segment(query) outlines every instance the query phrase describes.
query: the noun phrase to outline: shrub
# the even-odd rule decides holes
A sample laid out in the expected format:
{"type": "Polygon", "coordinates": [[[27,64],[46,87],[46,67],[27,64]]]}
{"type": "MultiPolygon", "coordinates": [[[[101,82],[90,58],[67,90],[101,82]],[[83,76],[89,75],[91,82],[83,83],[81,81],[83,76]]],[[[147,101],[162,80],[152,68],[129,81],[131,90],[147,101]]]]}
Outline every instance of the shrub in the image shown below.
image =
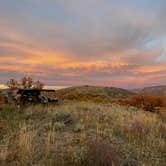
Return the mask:
{"type": "Polygon", "coordinates": [[[68,151],[64,156],[64,165],[68,165],[81,166],[87,166],[87,161],[86,148],[84,147],[79,147],[81,148],[76,148],[68,151]]]}
{"type": "Polygon", "coordinates": [[[120,159],[118,153],[117,155],[116,149],[112,146],[111,145],[108,141],[104,141],[103,139],[91,139],[87,144],[87,149],[88,147],[87,154],[88,160],[87,158],[88,164],[89,166],[93,165],[98,166],[105,165],[103,166],[108,166],[119,165],[120,159]]]}
{"type": "Polygon", "coordinates": [[[61,130],[65,128],[65,124],[62,122],[55,122],[54,125],[54,129],[57,130],[61,130]]]}
{"type": "Polygon", "coordinates": [[[59,112],[57,113],[56,114],[55,121],[58,122],[63,122],[64,124],[68,124],[72,122],[73,121],[70,113],[66,112],[59,112]]]}
{"type": "Polygon", "coordinates": [[[77,124],[76,125],[73,130],[75,132],[80,132],[84,130],[84,125],[79,123],[77,124]]]}
{"type": "Polygon", "coordinates": [[[135,96],[131,99],[129,103],[131,104],[129,105],[135,106],[139,108],[141,108],[145,110],[146,111],[155,112],[155,111],[157,107],[165,107],[166,105],[165,101],[165,97],[152,96],[148,95],[139,95],[135,96]]]}
{"type": "Polygon", "coordinates": [[[121,99],[113,102],[120,104],[121,105],[125,105],[132,106],[142,109],[146,111],[153,112],[159,112],[156,110],[159,110],[161,108],[165,108],[166,106],[166,97],[162,96],[152,96],[143,94],[139,94],[139,95],[134,96],[130,99],[123,99],[125,100],[121,99]]]}

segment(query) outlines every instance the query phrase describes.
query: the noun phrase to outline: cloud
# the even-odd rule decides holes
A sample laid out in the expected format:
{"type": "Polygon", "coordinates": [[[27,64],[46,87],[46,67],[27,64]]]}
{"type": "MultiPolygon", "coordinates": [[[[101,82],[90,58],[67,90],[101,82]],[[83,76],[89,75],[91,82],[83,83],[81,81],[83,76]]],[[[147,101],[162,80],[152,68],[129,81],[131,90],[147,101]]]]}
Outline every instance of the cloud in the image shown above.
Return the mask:
{"type": "Polygon", "coordinates": [[[2,3],[0,10],[0,58],[1,82],[5,81],[12,76],[17,77],[26,74],[39,77],[44,80],[49,84],[69,85],[84,84],[115,85],[123,87],[140,86],[144,84],[154,84],[159,82],[163,83],[165,79],[164,75],[166,62],[166,44],[165,19],[166,13],[164,0],[155,1],[151,0],[143,1],[132,0],[121,1],[123,0],[114,1],[106,0],[102,1],[98,0],[73,0],[69,1],[61,0],[50,0],[46,1],[42,0],[26,0],[21,2],[16,0],[11,2],[7,0],[2,3]]]}

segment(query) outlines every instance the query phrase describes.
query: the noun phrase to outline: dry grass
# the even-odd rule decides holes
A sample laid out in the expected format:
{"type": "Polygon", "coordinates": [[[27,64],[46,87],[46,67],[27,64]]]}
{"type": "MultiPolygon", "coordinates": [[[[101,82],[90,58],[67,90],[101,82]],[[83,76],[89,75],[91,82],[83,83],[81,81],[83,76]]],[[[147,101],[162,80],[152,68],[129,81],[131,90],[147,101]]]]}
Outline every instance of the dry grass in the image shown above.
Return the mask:
{"type": "Polygon", "coordinates": [[[23,163],[27,161],[27,162],[31,160],[33,156],[34,152],[33,140],[36,135],[36,131],[32,129],[30,130],[29,130],[27,125],[25,124],[23,124],[20,129],[19,134],[18,132],[18,137],[16,138],[18,138],[17,142],[18,146],[17,148],[19,157],[23,163]]]}
{"type": "Polygon", "coordinates": [[[9,165],[18,165],[22,166],[27,165],[43,166],[48,165],[55,166],[64,165],[84,166],[101,165],[108,166],[112,165],[117,166],[125,166],[130,165],[165,166],[166,162],[166,139],[165,135],[166,131],[166,121],[157,114],[136,110],[131,107],[121,106],[114,104],[98,104],[90,102],[67,102],[57,106],[34,106],[26,108],[20,112],[9,106],[4,107],[0,112],[0,123],[3,129],[2,136],[0,139],[0,165],[8,166],[9,165]]]}

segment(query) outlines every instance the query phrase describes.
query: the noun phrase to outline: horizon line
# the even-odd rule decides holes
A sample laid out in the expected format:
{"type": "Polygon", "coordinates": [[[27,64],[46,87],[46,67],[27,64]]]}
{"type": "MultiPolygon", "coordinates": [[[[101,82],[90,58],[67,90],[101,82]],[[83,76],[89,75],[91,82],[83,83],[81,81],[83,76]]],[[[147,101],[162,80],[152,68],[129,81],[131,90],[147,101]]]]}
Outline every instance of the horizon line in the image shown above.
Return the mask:
{"type": "MultiPolygon", "coordinates": [[[[112,87],[124,89],[128,90],[141,89],[149,87],[155,87],[162,86],[166,86],[166,85],[162,85],[158,84],[160,85],[153,85],[147,86],[137,87],[127,88],[123,87],[109,86],[95,85],[73,85],[69,86],[59,85],[45,85],[44,88],[47,89],[52,89],[56,90],[63,89],[71,87],[86,86],[92,86],[107,87],[112,87]]],[[[0,84],[0,89],[8,89],[8,87],[4,84],[0,84]]]]}

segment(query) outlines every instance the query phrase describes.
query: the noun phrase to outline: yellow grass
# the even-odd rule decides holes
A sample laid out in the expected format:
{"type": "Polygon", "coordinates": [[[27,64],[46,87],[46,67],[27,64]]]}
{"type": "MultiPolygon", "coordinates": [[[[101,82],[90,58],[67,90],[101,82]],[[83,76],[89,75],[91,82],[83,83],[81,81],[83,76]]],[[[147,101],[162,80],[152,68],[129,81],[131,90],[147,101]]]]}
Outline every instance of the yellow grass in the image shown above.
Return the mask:
{"type": "Polygon", "coordinates": [[[21,112],[13,111],[8,111],[7,107],[0,112],[0,119],[7,128],[1,128],[5,131],[8,128],[7,132],[2,132],[4,137],[0,141],[0,165],[16,164],[21,166],[24,165],[60,165],[88,166],[95,165],[113,165],[117,166],[134,165],[148,166],[152,165],[157,166],[164,166],[166,162],[165,153],[166,155],[166,138],[165,134],[166,130],[166,121],[158,114],[147,112],[130,107],[115,105],[117,104],[98,104],[91,102],[67,102],[57,106],[34,106],[26,108],[21,112]]]}

